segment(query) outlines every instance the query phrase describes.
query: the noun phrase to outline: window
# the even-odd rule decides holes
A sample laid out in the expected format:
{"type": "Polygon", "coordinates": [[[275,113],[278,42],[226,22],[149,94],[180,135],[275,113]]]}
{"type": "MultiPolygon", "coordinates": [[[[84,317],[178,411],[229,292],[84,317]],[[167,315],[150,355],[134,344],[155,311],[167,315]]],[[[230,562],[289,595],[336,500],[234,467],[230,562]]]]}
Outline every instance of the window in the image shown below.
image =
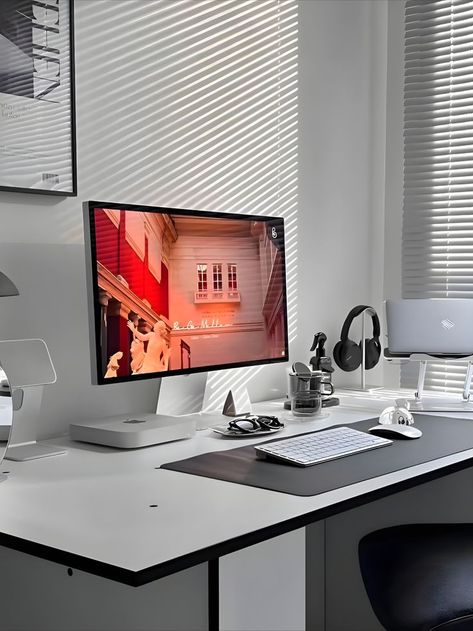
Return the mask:
{"type": "Polygon", "coordinates": [[[218,292],[222,291],[223,287],[222,267],[222,263],[213,263],[213,291],[218,292]]]}
{"type": "Polygon", "coordinates": [[[197,264],[197,286],[198,292],[203,292],[207,291],[207,264],[197,264]]]}
{"type": "Polygon", "coordinates": [[[139,257],[141,261],[144,261],[145,255],[145,230],[144,215],[141,213],[127,213],[125,221],[125,236],[126,240],[130,245],[139,257]]]}
{"type": "Polygon", "coordinates": [[[231,291],[235,291],[238,289],[237,282],[237,268],[236,264],[229,263],[228,266],[228,290],[231,291]]]}
{"type": "Polygon", "coordinates": [[[154,224],[150,223],[151,224],[145,224],[145,230],[148,247],[147,246],[148,260],[148,266],[150,271],[159,283],[161,283],[162,262],[163,256],[163,234],[160,230],[155,228],[154,224]]]}
{"type": "MultiPolygon", "coordinates": [[[[404,180],[402,281],[403,297],[410,298],[461,297],[473,298],[473,0],[406,0],[405,21],[404,136],[404,180]]],[[[425,383],[430,390],[456,391],[461,388],[465,373],[465,363],[438,362],[429,366],[425,383]]],[[[413,386],[413,368],[402,370],[401,384],[407,386],[413,386]]]]}

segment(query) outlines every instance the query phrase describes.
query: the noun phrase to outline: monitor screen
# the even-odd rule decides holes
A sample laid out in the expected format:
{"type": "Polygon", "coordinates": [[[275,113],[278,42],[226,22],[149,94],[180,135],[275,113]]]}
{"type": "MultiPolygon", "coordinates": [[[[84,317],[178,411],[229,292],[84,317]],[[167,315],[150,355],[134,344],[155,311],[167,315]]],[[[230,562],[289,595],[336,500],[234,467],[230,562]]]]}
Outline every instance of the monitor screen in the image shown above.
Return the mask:
{"type": "Polygon", "coordinates": [[[95,202],[85,203],[86,237],[89,242],[88,264],[89,292],[93,307],[96,383],[106,383],[287,361],[288,347],[285,275],[284,224],[283,218],[95,202]]]}

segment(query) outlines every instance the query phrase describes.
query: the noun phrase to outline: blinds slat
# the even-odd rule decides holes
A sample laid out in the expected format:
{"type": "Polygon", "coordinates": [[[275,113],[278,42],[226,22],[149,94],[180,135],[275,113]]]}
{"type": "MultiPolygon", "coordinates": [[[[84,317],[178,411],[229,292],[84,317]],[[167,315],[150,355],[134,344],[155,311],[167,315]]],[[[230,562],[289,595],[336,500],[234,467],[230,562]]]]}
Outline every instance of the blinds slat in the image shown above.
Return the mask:
{"type": "MultiPolygon", "coordinates": [[[[404,171],[402,285],[404,298],[463,297],[473,298],[473,0],[405,0],[404,92],[404,171]]],[[[428,366],[425,384],[428,389],[456,392],[462,388],[465,372],[465,365],[439,361],[428,366]]],[[[401,370],[401,385],[414,387],[417,375],[410,365],[401,370]]]]}

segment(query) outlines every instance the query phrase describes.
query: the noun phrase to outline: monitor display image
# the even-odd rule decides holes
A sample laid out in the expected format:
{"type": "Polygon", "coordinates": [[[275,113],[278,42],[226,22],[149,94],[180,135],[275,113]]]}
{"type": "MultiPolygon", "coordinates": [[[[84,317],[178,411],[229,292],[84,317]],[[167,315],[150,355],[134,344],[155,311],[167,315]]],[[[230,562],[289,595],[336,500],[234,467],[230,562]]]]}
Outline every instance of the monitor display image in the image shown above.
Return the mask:
{"type": "Polygon", "coordinates": [[[85,206],[86,238],[89,242],[88,267],[93,310],[97,384],[286,361],[288,361],[288,345],[285,271],[284,222],[282,218],[95,202],[87,202],[85,206]]]}

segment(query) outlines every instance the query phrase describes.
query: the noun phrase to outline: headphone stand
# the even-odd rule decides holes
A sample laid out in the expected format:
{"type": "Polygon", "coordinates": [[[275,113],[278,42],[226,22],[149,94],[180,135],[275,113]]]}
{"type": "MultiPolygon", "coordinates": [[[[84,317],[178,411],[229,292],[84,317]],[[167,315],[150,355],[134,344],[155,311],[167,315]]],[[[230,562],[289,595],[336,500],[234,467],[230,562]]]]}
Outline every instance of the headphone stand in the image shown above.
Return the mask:
{"type": "Polygon", "coordinates": [[[362,342],[361,347],[362,354],[361,365],[361,390],[364,391],[366,390],[366,379],[365,356],[365,344],[364,342],[365,338],[366,316],[368,315],[371,317],[376,314],[373,308],[367,307],[361,315],[362,320],[361,321],[362,331],[361,338],[362,342]]]}
{"type": "MultiPolygon", "coordinates": [[[[383,389],[383,386],[366,386],[366,379],[365,356],[365,345],[363,342],[361,345],[361,353],[362,353],[360,366],[361,370],[361,387],[349,386],[342,388],[345,390],[360,392],[371,392],[371,391],[383,389]]],[[[376,315],[376,311],[371,307],[367,307],[361,314],[361,340],[365,340],[366,321],[366,317],[369,316],[370,318],[376,315]]]]}

